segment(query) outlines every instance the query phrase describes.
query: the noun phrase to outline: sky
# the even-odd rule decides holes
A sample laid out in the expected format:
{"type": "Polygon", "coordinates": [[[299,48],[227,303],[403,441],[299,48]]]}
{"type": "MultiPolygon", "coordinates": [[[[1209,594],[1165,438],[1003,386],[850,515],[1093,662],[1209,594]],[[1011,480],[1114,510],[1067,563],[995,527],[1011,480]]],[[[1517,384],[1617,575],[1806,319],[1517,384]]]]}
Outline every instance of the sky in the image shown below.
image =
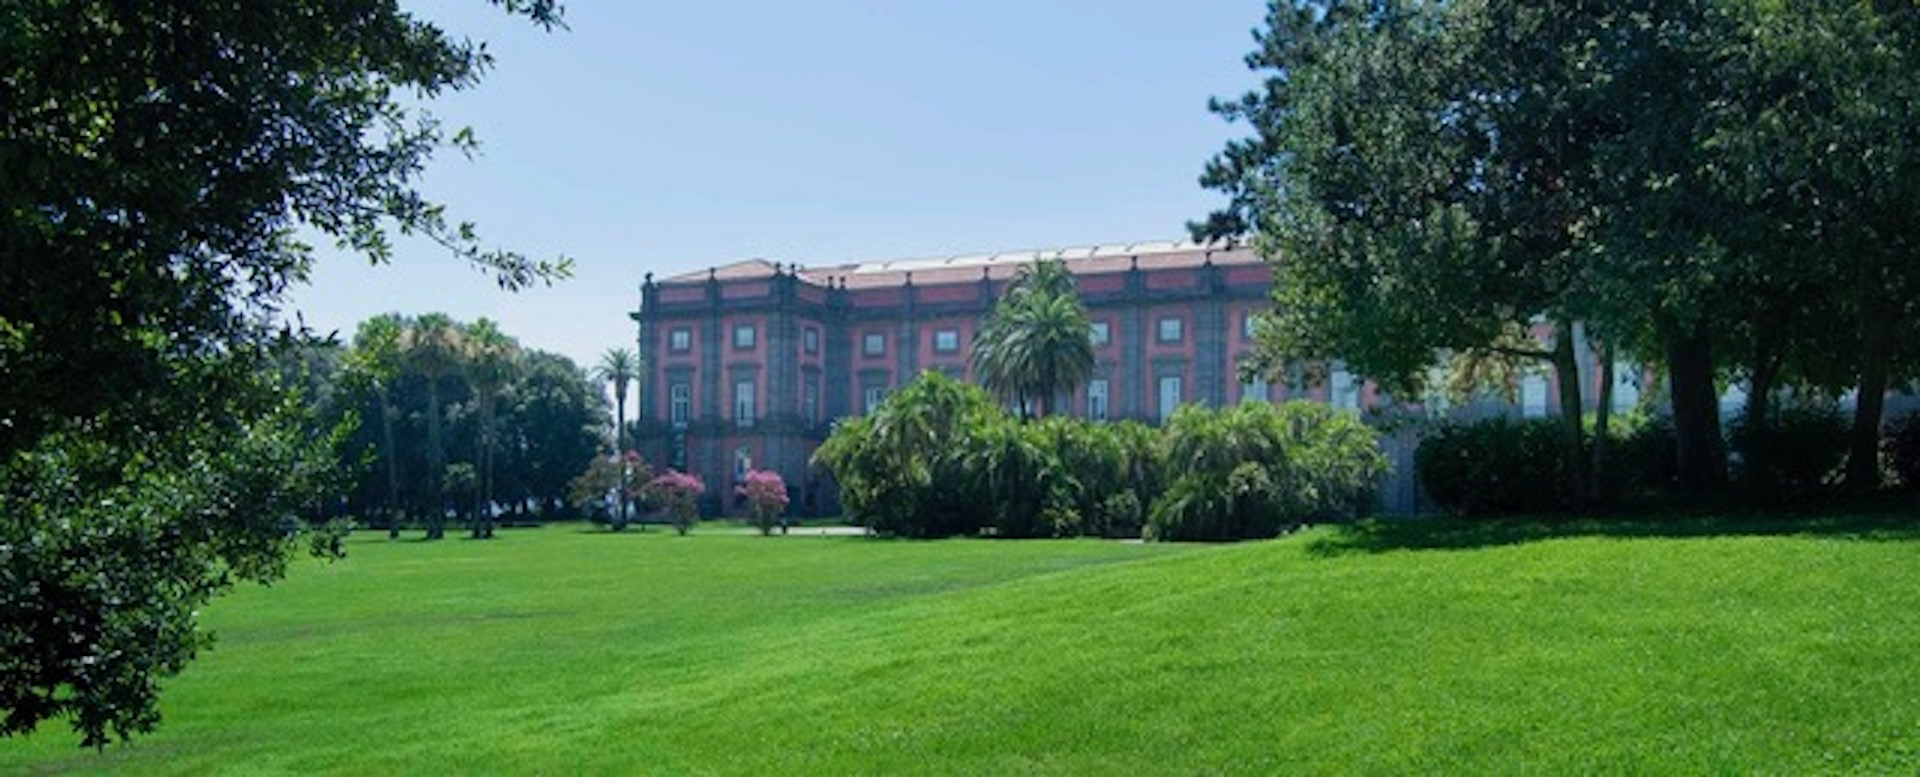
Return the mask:
{"type": "Polygon", "coordinates": [[[444,150],[428,170],[421,190],[448,204],[451,218],[474,221],[488,244],[575,262],[573,278],[515,293],[500,291],[489,277],[428,242],[399,240],[393,263],[377,267],[348,254],[323,250],[310,285],[294,290],[290,303],[309,327],[348,338],[359,321],[382,312],[445,312],[461,320],[490,317],[525,346],[558,352],[590,367],[607,348],[632,347],[639,285],[648,271],[662,277],[755,257],[804,265],[1174,239],[1223,200],[1196,183],[1203,164],[1229,139],[1245,132],[1205,110],[1208,97],[1239,95],[1258,82],[1242,63],[1265,5],[1259,0],[892,0],[810,0],[806,2],[650,2],[574,0],[566,5],[567,29],[545,32],[480,0],[416,0],[403,6],[454,34],[485,42],[497,65],[476,88],[435,99],[431,108],[449,128],[472,126],[483,146],[473,159],[444,150]]]}

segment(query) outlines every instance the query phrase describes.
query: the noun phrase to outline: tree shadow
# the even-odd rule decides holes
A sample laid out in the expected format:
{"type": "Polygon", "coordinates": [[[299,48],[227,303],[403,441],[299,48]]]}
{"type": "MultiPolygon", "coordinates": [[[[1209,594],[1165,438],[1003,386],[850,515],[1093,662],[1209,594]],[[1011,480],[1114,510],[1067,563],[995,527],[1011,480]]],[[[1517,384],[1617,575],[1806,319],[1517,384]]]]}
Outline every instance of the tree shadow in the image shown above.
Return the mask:
{"type": "Polygon", "coordinates": [[[1864,499],[1787,505],[1673,505],[1630,513],[1487,519],[1443,517],[1411,518],[1376,518],[1338,525],[1309,539],[1305,548],[1310,554],[1323,557],[1402,550],[1469,550],[1567,538],[1594,537],[1643,538],[1688,538],[1758,536],[1801,536],[1872,541],[1920,541],[1920,504],[1911,498],[1878,496],[1864,499]]]}

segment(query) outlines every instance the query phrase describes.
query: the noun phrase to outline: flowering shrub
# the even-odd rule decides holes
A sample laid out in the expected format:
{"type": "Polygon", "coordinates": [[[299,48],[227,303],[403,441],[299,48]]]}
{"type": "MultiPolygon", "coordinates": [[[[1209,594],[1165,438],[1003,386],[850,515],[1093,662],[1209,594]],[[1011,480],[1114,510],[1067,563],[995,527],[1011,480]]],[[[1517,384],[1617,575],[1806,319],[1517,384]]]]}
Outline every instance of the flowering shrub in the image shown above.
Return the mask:
{"type": "Polygon", "coordinates": [[[642,489],[642,496],[647,502],[666,511],[677,533],[684,535],[691,529],[698,516],[698,500],[705,490],[705,486],[697,476],[673,470],[668,471],[648,482],[642,489]]]}
{"type": "Polygon", "coordinates": [[[749,470],[736,490],[746,503],[750,519],[766,535],[770,534],[780,513],[788,506],[789,500],[786,486],[779,473],[760,470],[749,470]]]}
{"type": "Polygon", "coordinates": [[[572,480],[569,485],[570,500],[574,507],[586,511],[598,521],[601,514],[605,515],[611,528],[616,531],[624,529],[630,519],[631,502],[640,497],[641,486],[651,479],[651,469],[636,451],[627,451],[622,457],[597,456],[590,463],[587,470],[572,480]]]}

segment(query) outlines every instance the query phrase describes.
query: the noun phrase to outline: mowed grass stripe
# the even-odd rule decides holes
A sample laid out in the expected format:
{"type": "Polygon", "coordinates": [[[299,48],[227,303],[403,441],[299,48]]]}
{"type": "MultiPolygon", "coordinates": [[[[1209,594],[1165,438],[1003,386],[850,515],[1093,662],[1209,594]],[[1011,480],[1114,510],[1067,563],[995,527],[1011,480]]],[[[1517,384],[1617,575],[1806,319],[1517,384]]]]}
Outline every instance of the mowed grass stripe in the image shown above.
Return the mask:
{"type": "Polygon", "coordinates": [[[826,538],[608,536],[545,529],[490,543],[358,543],[345,565],[306,564],[274,590],[238,592],[209,613],[224,642],[170,687],[166,728],[131,748],[76,754],[63,731],[0,744],[0,765],[146,771],[388,771],[961,772],[1572,771],[1913,771],[1920,725],[1920,663],[1909,655],[1920,634],[1919,546],[1906,542],[1788,537],[1557,540],[1482,549],[1325,554],[1331,529],[1266,544],[1173,548],[1097,542],[887,542],[826,538]]]}

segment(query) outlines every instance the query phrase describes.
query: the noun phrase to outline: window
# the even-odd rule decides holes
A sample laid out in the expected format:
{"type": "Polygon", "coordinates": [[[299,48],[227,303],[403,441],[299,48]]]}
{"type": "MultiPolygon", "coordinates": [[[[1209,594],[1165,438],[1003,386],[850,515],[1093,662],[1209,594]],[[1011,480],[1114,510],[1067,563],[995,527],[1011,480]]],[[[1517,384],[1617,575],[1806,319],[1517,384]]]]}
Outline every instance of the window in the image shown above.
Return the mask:
{"type": "Polygon", "coordinates": [[[886,337],[884,333],[870,332],[863,336],[863,354],[867,356],[883,356],[886,351],[886,337]]]}
{"type": "Polygon", "coordinates": [[[1247,340],[1251,340],[1255,337],[1255,333],[1257,328],[1258,314],[1250,311],[1242,315],[1242,337],[1247,340]]]}
{"type": "Polygon", "coordinates": [[[1520,389],[1522,413],[1524,417],[1533,418],[1546,417],[1548,404],[1548,380],[1542,375],[1528,375],[1522,379],[1520,389]]]}
{"type": "Polygon", "coordinates": [[[690,417],[691,391],[690,384],[683,382],[672,383],[670,390],[670,423],[677,428],[682,428],[686,426],[690,417]]]}
{"type": "Polygon", "coordinates": [[[820,335],[818,329],[811,327],[806,327],[803,331],[803,346],[805,353],[810,355],[818,353],[820,345],[820,335]]]}
{"type": "Polygon", "coordinates": [[[1106,420],[1108,416],[1109,385],[1107,379],[1094,379],[1089,382],[1087,392],[1087,418],[1095,420],[1106,420]]]}
{"type": "Polygon", "coordinates": [[[884,387],[872,386],[865,389],[864,396],[864,413],[870,415],[875,412],[884,401],[886,397],[886,391],[884,387]]]}
{"type": "Polygon", "coordinates": [[[1342,410],[1353,410],[1359,408],[1359,386],[1352,373],[1343,368],[1337,368],[1332,371],[1330,380],[1331,384],[1329,401],[1334,408],[1342,410]]]}
{"type": "Polygon", "coordinates": [[[1254,373],[1249,380],[1241,385],[1241,402],[1265,402],[1269,400],[1269,383],[1264,373],[1254,373]]]}
{"type": "Polygon", "coordinates": [[[1164,421],[1170,418],[1181,403],[1182,379],[1178,376],[1164,376],[1159,379],[1159,418],[1164,421]]]}
{"type": "Polygon", "coordinates": [[[810,377],[802,384],[801,399],[801,412],[804,422],[808,426],[813,426],[819,424],[819,403],[817,379],[810,377]]]}
{"type": "Polygon", "coordinates": [[[1167,317],[1159,319],[1157,323],[1158,340],[1163,343],[1177,343],[1183,339],[1183,319],[1176,317],[1167,317]]]}
{"type": "Polygon", "coordinates": [[[756,330],[752,324],[736,325],[733,331],[733,344],[735,349],[750,349],[754,347],[756,338],[756,330]]]}
{"type": "Polygon", "coordinates": [[[686,328],[676,328],[669,331],[669,346],[671,351],[678,352],[689,351],[691,346],[691,330],[686,328]]]}
{"type": "Polygon", "coordinates": [[[751,427],[754,423],[756,412],[756,391],[755,382],[750,379],[736,381],[734,413],[735,421],[738,427],[751,427]]]}
{"type": "Polygon", "coordinates": [[[959,331],[952,329],[945,329],[934,332],[934,349],[938,352],[951,353],[959,350],[959,331]]]}
{"type": "Polygon", "coordinates": [[[1104,346],[1110,342],[1110,326],[1108,321],[1096,321],[1091,324],[1091,341],[1094,346],[1104,346]]]}

